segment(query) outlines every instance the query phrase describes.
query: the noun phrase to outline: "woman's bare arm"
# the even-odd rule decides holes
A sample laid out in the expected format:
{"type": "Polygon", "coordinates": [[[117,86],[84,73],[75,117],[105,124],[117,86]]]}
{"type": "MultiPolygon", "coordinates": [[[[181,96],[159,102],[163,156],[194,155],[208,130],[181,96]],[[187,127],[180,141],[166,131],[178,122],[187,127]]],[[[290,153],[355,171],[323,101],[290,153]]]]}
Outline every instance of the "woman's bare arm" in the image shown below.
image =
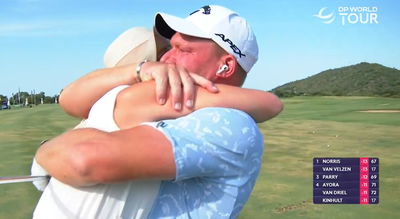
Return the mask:
{"type": "Polygon", "coordinates": [[[175,104],[179,103],[183,107],[183,102],[192,101],[195,99],[194,90],[196,84],[206,89],[212,93],[219,92],[214,83],[199,75],[193,76],[195,74],[188,72],[182,68],[178,68],[174,65],[158,62],[147,62],[142,65],[140,80],[136,72],[137,63],[110,68],[106,68],[93,71],[73,82],[64,89],[60,96],[60,105],[68,115],[80,118],[87,118],[89,112],[94,103],[107,92],[118,85],[131,85],[143,80],[152,80],[156,81],[156,87],[153,88],[158,96],[154,100],[163,105],[169,93],[173,94],[169,98],[175,104]],[[167,92],[168,87],[171,92],[167,92]],[[182,95],[185,100],[183,100],[182,95]]]}
{"type": "Polygon", "coordinates": [[[134,71],[136,64],[127,65],[111,68],[98,69],[83,76],[79,79],[73,82],[63,89],[59,99],[60,105],[67,114],[80,118],[87,118],[89,112],[94,103],[107,92],[118,85],[127,85],[136,83],[138,80],[134,71]]]}
{"type": "Polygon", "coordinates": [[[175,110],[170,106],[171,102],[169,97],[166,105],[158,105],[155,100],[154,82],[150,81],[144,83],[136,84],[127,88],[120,92],[117,98],[114,114],[115,121],[121,129],[130,128],[135,126],[143,122],[156,121],[164,119],[168,119],[177,118],[188,114],[197,109],[208,107],[222,107],[233,108],[244,111],[253,117],[256,122],[263,122],[276,116],[283,108],[282,102],[274,94],[259,90],[241,88],[222,84],[218,84],[220,92],[216,94],[209,93],[201,87],[197,87],[196,101],[193,108],[184,108],[180,111],[175,110]]]}

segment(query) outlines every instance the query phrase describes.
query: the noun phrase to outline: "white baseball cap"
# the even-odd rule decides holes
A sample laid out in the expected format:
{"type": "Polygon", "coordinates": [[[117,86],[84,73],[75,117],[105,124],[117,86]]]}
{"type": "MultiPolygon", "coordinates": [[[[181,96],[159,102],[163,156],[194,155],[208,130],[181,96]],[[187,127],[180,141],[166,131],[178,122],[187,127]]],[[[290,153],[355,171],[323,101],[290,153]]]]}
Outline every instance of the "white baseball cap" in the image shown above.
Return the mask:
{"type": "Polygon", "coordinates": [[[184,19],[171,15],[163,13],[157,13],[155,19],[155,26],[158,32],[163,36],[170,39],[175,32],[197,37],[211,39],[224,49],[226,51],[234,56],[242,68],[248,73],[258,59],[258,47],[256,38],[250,26],[246,20],[233,11],[224,7],[216,5],[207,5],[192,13],[184,19]]]}

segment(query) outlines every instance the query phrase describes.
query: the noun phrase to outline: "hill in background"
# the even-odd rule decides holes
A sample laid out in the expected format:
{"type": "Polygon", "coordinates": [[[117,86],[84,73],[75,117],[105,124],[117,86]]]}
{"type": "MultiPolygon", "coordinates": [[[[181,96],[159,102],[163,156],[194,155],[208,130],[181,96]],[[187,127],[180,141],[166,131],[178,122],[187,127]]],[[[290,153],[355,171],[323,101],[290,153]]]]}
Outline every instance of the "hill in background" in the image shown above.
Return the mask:
{"type": "Polygon", "coordinates": [[[374,64],[363,62],[358,64],[345,67],[327,70],[320,73],[304,79],[288,83],[273,89],[272,92],[281,97],[302,96],[373,96],[396,97],[400,97],[400,71],[394,68],[389,68],[379,64],[374,64]]]}

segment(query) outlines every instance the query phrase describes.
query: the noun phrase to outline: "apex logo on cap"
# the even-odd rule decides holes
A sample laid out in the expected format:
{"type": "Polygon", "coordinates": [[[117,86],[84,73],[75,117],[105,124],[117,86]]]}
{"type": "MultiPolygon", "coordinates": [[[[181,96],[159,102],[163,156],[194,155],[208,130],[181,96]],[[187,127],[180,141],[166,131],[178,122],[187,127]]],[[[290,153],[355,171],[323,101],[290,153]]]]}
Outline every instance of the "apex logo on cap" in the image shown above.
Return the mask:
{"type": "Polygon", "coordinates": [[[211,7],[208,5],[204,6],[202,8],[191,13],[189,14],[191,15],[196,14],[194,13],[201,11],[202,9],[202,13],[208,15],[211,13],[211,7]]]}
{"type": "Polygon", "coordinates": [[[221,34],[215,33],[215,35],[221,37],[221,38],[223,41],[228,43],[232,49],[234,53],[239,55],[239,59],[240,58],[243,56],[245,57],[246,55],[241,52],[241,50],[229,39],[227,37],[226,39],[224,34],[221,34]]]}

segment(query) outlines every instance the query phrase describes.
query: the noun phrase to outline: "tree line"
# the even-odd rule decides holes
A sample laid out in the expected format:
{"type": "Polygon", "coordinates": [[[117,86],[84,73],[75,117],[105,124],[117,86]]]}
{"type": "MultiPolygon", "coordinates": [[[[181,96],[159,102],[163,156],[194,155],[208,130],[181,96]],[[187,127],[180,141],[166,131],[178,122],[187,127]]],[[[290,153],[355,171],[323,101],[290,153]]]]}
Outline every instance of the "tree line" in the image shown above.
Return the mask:
{"type": "Polygon", "coordinates": [[[32,105],[45,104],[58,103],[58,99],[59,95],[49,96],[45,96],[45,92],[41,92],[37,93],[33,92],[30,93],[23,91],[19,92],[16,92],[14,95],[14,93],[9,97],[5,95],[0,94],[0,103],[3,105],[32,105]]]}

